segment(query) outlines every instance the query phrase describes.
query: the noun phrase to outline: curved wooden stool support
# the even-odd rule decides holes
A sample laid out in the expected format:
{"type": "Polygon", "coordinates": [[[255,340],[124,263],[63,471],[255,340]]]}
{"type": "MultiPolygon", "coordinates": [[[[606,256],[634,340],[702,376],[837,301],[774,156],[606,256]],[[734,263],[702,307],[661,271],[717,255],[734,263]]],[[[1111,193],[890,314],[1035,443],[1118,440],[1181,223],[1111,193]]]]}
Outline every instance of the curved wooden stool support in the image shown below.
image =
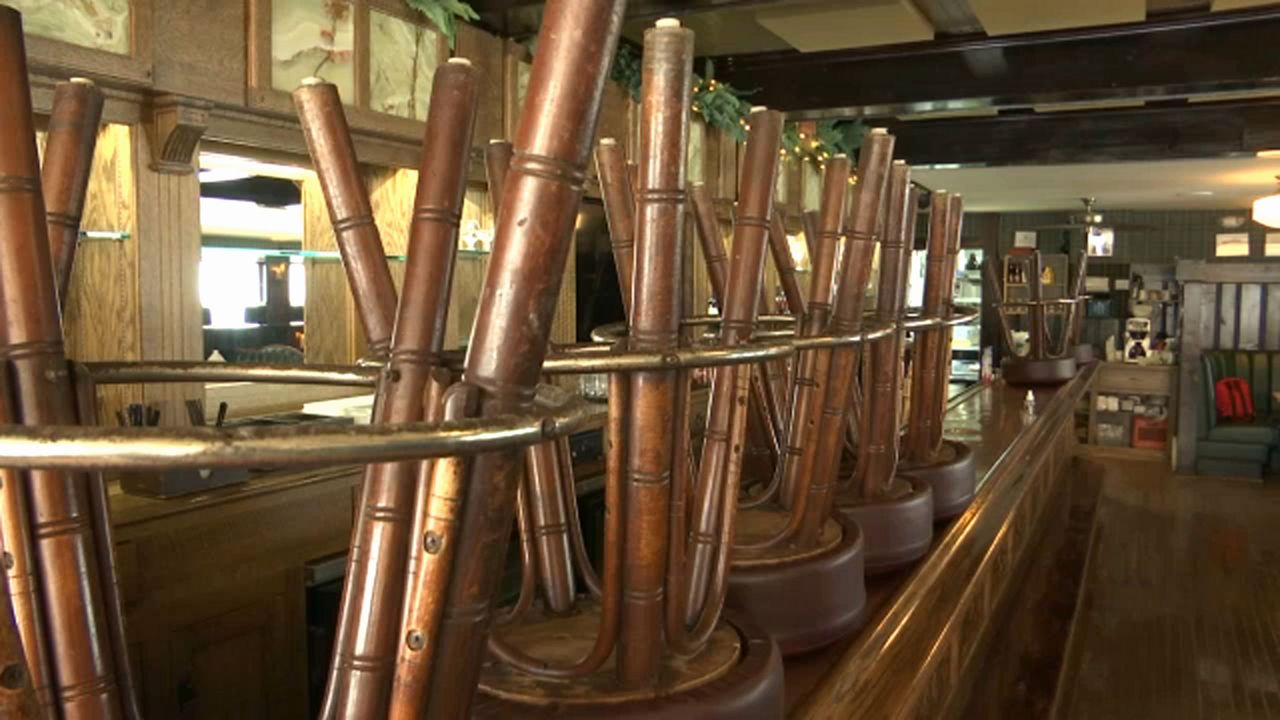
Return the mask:
{"type": "Polygon", "coordinates": [[[1072,356],[1060,358],[1034,359],[1020,358],[1004,360],[1001,365],[1002,376],[1007,383],[1013,385],[1053,385],[1065,383],[1074,377],[1077,369],[1077,360],[1072,356]]]}
{"type": "Polygon", "coordinates": [[[860,627],[865,617],[866,593],[863,579],[864,549],[863,536],[858,527],[844,518],[838,516],[839,540],[835,546],[815,555],[747,563],[735,563],[730,579],[726,606],[749,616],[774,638],[785,657],[812,651],[837,641],[860,627]]]}
{"type": "Polygon", "coordinates": [[[898,475],[893,482],[894,496],[888,499],[841,501],[838,511],[862,530],[866,547],[864,562],[866,574],[872,575],[890,572],[915,562],[926,554],[932,542],[934,522],[933,495],[931,486],[922,480],[898,475]]]}
{"type": "MultiPolygon", "coordinates": [[[[782,660],[777,646],[767,633],[748,618],[735,615],[723,618],[706,648],[694,658],[668,657],[659,694],[646,696],[647,691],[621,690],[613,680],[612,659],[596,673],[602,681],[594,684],[590,678],[569,682],[533,679],[491,661],[487,663],[473,707],[472,718],[581,718],[609,718],[613,720],[730,720],[738,718],[782,718],[784,711],[782,660]]],[[[576,626],[598,622],[598,604],[579,602],[583,610],[567,617],[548,617],[524,630],[545,639],[563,631],[566,637],[581,638],[585,635],[576,626]]],[[[575,645],[566,650],[569,654],[582,650],[575,645]]],[[[522,636],[512,636],[513,642],[520,644],[522,636]]]]}
{"type": "Polygon", "coordinates": [[[960,515],[971,504],[976,488],[976,470],[973,453],[967,445],[958,441],[944,440],[942,450],[937,454],[936,462],[923,466],[899,465],[898,470],[899,475],[923,481],[932,488],[934,520],[946,520],[960,515]]]}

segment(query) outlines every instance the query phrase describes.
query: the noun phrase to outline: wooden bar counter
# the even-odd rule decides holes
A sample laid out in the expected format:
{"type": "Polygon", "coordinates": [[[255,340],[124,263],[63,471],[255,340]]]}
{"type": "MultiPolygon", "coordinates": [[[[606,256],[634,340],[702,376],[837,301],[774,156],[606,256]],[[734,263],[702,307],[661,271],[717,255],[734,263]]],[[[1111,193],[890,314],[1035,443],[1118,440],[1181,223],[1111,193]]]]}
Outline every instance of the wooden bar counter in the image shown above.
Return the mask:
{"type": "MultiPolygon", "coordinates": [[[[308,706],[308,623],[306,606],[308,565],[346,554],[359,498],[363,469],[360,465],[256,472],[244,483],[176,498],[162,499],[125,494],[112,482],[110,500],[131,657],[140,685],[138,691],[145,718],[303,718],[315,716],[308,706]]],[[[603,465],[599,459],[578,463],[579,494],[600,490],[603,465]]],[[[585,429],[601,429],[604,410],[585,429]]],[[[700,407],[705,405],[705,390],[694,394],[700,407]]],[[[320,660],[327,668],[328,652],[320,660]]]]}
{"type": "Polygon", "coordinates": [[[974,451],[980,488],[969,510],[937,531],[932,551],[911,570],[868,580],[867,621],[859,634],[817,653],[786,661],[786,699],[789,718],[942,718],[958,716],[991,629],[1003,612],[1002,601],[1021,575],[1040,528],[1067,478],[1066,470],[1075,451],[1074,408],[1092,381],[1093,367],[1087,367],[1065,385],[1033,389],[1037,409],[1033,418],[1023,417],[1026,389],[1004,385],[980,386],[953,398],[945,419],[946,437],[966,442],[974,451]]]}
{"type": "Polygon", "coordinates": [[[307,716],[307,631],[304,576],[306,563],[347,550],[362,468],[349,467],[266,473],[239,485],[175,499],[152,499],[113,492],[111,500],[125,614],[140,699],[146,717],[246,717],[299,718],[307,716]]]}
{"type": "MultiPolygon", "coordinates": [[[[244,484],[175,499],[159,500],[113,492],[111,500],[131,656],[137,670],[144,713],[151,717],[249,717],[302,718],[307,716],[306,565],[347,551],[362,469],[349,466],[261,473],[244,484]]],[[[970,511],[938,530],[931,555],[911,570],[868,580],[868,621],[860,633],[821,652],[788,660],[786,696],[789,717],[946,717],[964,697],[969,675],[1011,579],[1015,580],[1074,451],[1073,408],[1093,379],[1089,368],[1068,384],[1035,390],[1037,416],[1025,422],[1022,413],[1026,389],[997,385],[976,387],[953,398],[946,417],[946,436],[966,442],[975,453],[981,487],[970,511]]],[[[580,494],[599,487],[600,463],[590,461],[577,465],[580,494]]]]}

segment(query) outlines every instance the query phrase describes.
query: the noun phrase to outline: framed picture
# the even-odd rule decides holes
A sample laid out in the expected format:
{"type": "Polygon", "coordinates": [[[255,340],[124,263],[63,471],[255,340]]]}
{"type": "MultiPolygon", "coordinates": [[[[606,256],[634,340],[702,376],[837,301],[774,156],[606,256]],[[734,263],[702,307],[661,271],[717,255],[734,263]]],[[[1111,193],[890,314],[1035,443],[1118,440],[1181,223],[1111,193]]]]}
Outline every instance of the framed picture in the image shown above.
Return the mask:
{"type": "Polygon", "coordinates": [[[1218,233],[1215,237],[1214,257],[1248,257],[1250,253],[1249,248],[1249,234],[1245,233],[1218,233]]]}
{"type": "Polygon", "coordinates": [[[1091,226],[1087,230],[1087,252],[1090,257],[1112,257],[1114,252],[1114,229],[1105,227],[1091,226]]]}

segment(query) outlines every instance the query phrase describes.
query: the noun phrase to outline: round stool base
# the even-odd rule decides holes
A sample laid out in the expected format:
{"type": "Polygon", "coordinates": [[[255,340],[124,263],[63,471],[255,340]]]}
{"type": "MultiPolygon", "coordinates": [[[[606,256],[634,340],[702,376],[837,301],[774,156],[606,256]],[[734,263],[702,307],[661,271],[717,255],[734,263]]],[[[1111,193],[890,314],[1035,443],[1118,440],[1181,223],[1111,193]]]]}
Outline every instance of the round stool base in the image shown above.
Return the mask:
{"type": "Polygon", "coordinates": [[[866,601],[863,566],[864,544],[862,534],[856,525],[840,516],[841,540],[836,547],[820,555],[758,563],[735,563],[730,574],[726,605],[742,615],[748,616],[774,638],[785,657],[814,650],[835,642],[857,629],[863,621],[866,601]]]}
{"type": "Polygon", "coordinates": [[[890,499],[862,500],[852,501],[841,499],[838,510],[845,518],[852,521],[862,530],[866,547],[864,564],[867,575],[890,572],[908,565],[923,557],[929,550],[933,535],[934,518],[932,489],[927,482],[899,475],[894,482],[906,484],[905,493],[890,499]]]}
{"type": "Polygon", "coordinates": [[[616,700],[560,702],[553,694],[531,692],[521,697],[498,697],[486,691],[483,686],[477,691],[472,709],[472,718],[500,719],[515,718],[558,718],[629,720],[653,719],[660,720],[733,720],[739,718],[782,718],[784,711],[782,656],[773,640],[749,619],[728,614],[721,622],[737,633],[741,651],[734,667],[720,677],[687,690],[649,697],[616,700]]]}
{"type": "Polygon", "coordinates": [[[918,479],[928,484],[932,489],[935,520],[946,520],[960,515],[972,503],[976,487],[976,470],[973,453],[967,445],[958,441],[944,440],[942,450],[938,453],[937,462],[923,466],[899,465],[898,471],[900,475],[918,479]]]}
{"type": "Polygon", "coordinates": [[[1021,358],[1015,359],[1007,359],[1002,362],[1002,376],[1007,383],[1013,385],[1050,385],[1066,383],[1075,376],[1077,365],[1074,356],[1065,358],[1034,360],[1021,358]]]}
{"type": "Polygon", "coordinates": [[[1078,366],[1086,365],[1094,362],[1097,358],[1093,345],[1085,343],[1074,346],[1073,355],[1078,366]]]}

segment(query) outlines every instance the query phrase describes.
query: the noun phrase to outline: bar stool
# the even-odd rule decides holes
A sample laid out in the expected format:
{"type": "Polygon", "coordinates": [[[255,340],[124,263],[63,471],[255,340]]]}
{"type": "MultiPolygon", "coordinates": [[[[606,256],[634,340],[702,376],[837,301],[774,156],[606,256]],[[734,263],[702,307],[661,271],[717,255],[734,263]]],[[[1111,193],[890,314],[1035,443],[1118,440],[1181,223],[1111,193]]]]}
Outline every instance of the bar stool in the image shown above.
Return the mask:
{"type": "Polygon", "coordinates": [[[932,488],[934,497],[934,518],[941,520],[957,516],[969,505],[975,492],[976,476],[973,454],[964,443],[943,438],[943,422],[950,385],[952,324],[974,315],[955,312],[951,305],[963,217],[962,196],[941,191],[933,195],[925,284],[924,314],[938,320],[932,327],[921,327],[915,330],[915,358],[912,373],[911,405],[899,471],[904,476],[925,482],[932,488]]]}
{"type": "MultiPolygon", "coordinates": [[[[1002,378],[1010,384],[1023,385],[1061,384],[1074,377],[1077,369],[1076,350],[1073,344],[1073,325],[1077,324],[1078,311],[1070,311],[1083,301],[1080,295],[1058,299],[1044,299],[1041,279],[1042,265],[1040,251],[1033,251],[1027,259],[1025,272],[1030,299],[1024,300],[1011,298],[1008,293],[1009,285],[1008,278],[995,278],[994,261],[984,264],[988,282],[992,289],[1007,356],[1001,363],[1002,378]],[[1023,352],[1015,341],[1014,326],[1020,324],[1025,326],[1028,337],[1023,352]]],[[[1083,283],[1084,272],[1077,274],[1077,287],[1083,283]]]]}

